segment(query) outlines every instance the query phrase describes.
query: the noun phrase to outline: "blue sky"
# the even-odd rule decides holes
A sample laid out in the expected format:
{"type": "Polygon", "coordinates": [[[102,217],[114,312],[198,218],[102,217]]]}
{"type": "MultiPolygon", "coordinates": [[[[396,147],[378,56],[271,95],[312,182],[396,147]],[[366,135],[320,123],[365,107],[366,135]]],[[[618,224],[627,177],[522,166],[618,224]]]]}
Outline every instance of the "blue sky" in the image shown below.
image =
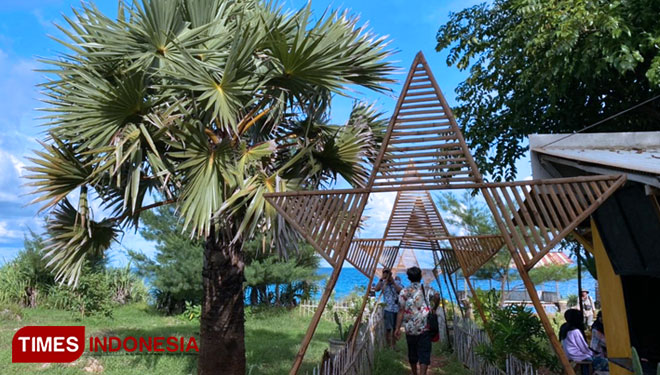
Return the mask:
{"type": "MultiPolygon", "coordinates": [[[[43,74],[35,71],[40,65],[36,58],[54,56],[62,49],[47,35],[61,35],[53,23],[64,24],[62,14],[70,15],[72,7],[79,7],[80,0],[0,0],[0,114],[0,214],[0,263],[12,259],[22,247],[23,233],[29,229],[41,231],[42,219],[37,213],[37,207],[26,205],[30,200],[22,178],[23,168],[28,162],[25,158],[39,148],[38,139],[42,138],[38,111],[40,94],[36,85],[45,80],[43,74]]],[[[325,9],[349,8],[352,14],[359,15],[362,24],[366,22],[375,34],[389,35],[392,49],[398,52],[390,59],[402,69],[395,79],[402,80],[417,51],[423,51],[438,82],[451,105],[455,104],[455,88],[468,74],[446,66],[446,53],[435,53],[435,35],[440,25],[448,20],[449,14],[482,1],[427,1],[413,2],[402,0],[336,1],[316,0],[311,3],[315,14],[320,16],[325,9]]],[[[394,195],[381,194],[373,197],[367,214],[374,220],[364,233],[363,237],[377,237],[382,233],[394,195]]],[[[127,261],[121,249],[128,248],[153,254],[153,245],[134,233],[128,232],[123,236],[121,245],[115,246],[110,253],[111,263],[122,264],[127,261]]],[[[388,114],[392,112],[401,84],[400,80],[389,95],[366,92],[353,93],[358,98],[376,103],[379,109],[388,114]]],[[[340,97],[333,102],[332,122],[343,123],[348,116],[353,99],[340,97]]],[[[117,0],[103,0],[94,2],[104,13],[115,16],[117,7],[117,0]]],[[[519,162],[519,179],[530,175],[528,158],[519,162]]],[[[305,5],[307,1],[289,0],[283,2],[285,8],[297,9],[305,5]]]]}

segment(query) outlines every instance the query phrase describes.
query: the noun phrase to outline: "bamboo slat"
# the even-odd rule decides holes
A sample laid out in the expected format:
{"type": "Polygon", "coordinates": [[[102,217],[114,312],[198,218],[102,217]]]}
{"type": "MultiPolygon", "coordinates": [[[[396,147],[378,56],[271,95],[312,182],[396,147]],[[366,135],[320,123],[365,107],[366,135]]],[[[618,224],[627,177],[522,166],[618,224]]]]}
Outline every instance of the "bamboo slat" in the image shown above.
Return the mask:
{"type": "Polygon", "coordinates": [[[625,176],[599,176],[580,180],[542,180],[502,184],[490,184],[491,188],[482,190],[494,201],[495,210],[494,214],[499,217],[506,230],[505,235],[511,238],[516,251],[522,259],[526,269],[530,269],[568,234],[597,209],[599,205],[618,189],[625,181],[625,176]]]}
{"type": "Polygon", "coordinates": [[[384,247],[385,241],[384,239],[356,239],[351,242],[346,259],[351,264],[360,272],[367,277],[371,277],[375,272],[378,262],[381,259],[381,255],[384,247]]]}
{"type": "Polygon", "coordinates": [[[418,185],[425,187],[437,185],[445,185],[457,186],[481,182],[481,178],[448,105],[423,55],[419,53],[412,64],[411,71],[405,83],[386,134],[381,155],[382,164],[378,161],[375,166],[377,186],[393,188],[412,185],[410,181],[405,181],[405,173],[413,169],[421,176],[427,176],[431,178],[416,181],[418,185]],[[437,161],[434,165],[425,166],[420,163],[421,158],[428,159],[428,156],[437,161]],[[448,157],[462,161],[450,161],[451,167],[442,167],[448,157]],[[428,135],[428,137],[416,138],[409,138],[410,135],[428,135]],[[455,175],[468,176],[455,179],[455,175]],[[420,151],[413,154],[409,151],[420,151]]]}
{"type": "Polygon", "coordinates": [[[361,215],[360,205],[367,199],[367,193],[334,193],[330,192],[325,194],[303,195],[298,194],[266,196],[266,200],[285,218],[290,225],[300,233],[331,266],[336,267],[338,263],[337,258],[344,245],[352,240],[348,237],[358,226],[361,215]]]}

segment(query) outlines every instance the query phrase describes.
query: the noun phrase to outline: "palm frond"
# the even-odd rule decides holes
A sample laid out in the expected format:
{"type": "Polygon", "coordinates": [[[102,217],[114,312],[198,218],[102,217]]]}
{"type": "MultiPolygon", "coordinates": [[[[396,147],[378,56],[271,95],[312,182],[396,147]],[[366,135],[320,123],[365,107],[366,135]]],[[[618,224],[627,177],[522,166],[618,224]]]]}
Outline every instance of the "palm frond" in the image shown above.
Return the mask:
{"type": "Polygon", "coordinates": [[[56,276],[56,280],[72,285],[76,285],[85,262],[94,258],[102,258],[104,253],[118,237],[118,229],[112,220],[92,221],[88,215],[86,191],[81,193],[80,211],[76,210],[67,199],[62,200],[51,213],[47,222],[48,237],[45,257],[48,261],[48,266],[52,268],[56,276]]]}

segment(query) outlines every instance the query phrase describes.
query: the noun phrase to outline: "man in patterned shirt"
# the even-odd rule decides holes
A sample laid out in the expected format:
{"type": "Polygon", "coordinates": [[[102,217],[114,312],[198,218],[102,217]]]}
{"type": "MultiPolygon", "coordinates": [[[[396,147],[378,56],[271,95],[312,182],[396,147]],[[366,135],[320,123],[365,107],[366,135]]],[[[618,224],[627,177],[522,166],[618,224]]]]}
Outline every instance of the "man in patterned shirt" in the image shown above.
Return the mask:
{"type": "Polygon", "coordinates": [[[431,344],[431,338],[427,321],[427,317],[431,309],[437,308],[439,301],[439,296],[432,288],[424,286],[421,282],[422,272],[418,267],[412,267],[407,270],[407,275],[411,285],[400,292],[399,298],[400,312],[395,330],[395,335],[398,339],[401,334],[400,329],[402,325],[405,329],[408,349],[408,357],[411,367],[413,375],[426,375],[430,364],[431,344]],[[417,367],[419,363],[419,374],[417,367]]]}
{"type": "Polygon", "coordinates": [[[382,290],[382,296],[385,303],[384,312],[384,321],[386,332],[386,343],[394,350],[396,341],[393,332],[396,323],[398,310],[399,312],[398,295],[403,288],[398,277],[395,280],[392,276],[391,270],[386,268],[382,273],[382,277],[374,288],[375,293],[382,290]]]}

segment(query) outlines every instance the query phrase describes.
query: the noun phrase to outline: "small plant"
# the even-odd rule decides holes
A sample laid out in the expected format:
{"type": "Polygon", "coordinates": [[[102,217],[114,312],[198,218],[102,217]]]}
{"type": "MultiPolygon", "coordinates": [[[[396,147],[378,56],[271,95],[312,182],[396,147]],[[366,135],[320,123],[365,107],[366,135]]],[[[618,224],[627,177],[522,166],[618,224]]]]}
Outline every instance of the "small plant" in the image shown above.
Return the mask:
{"type": "Polygon", "coordinates": [[[85,268],[80,276],[78,284],[75,288],[64,284],[52,286],[49,290],[47,302],[48,306],[61,309],[78,312],[82,317],[99,314],[108,317],[112,317],[112,291],[105,274],[97,272],[93,272],[89,269],[85,268]]]}
{"type": "MultiPolygon", "coordinates": [[[[642,375],[644,374],[640,358],[636,349],[633,346],[632,351],[632,361],[634,373],[634,375],[642,375]]],[[[660,364],[658,364],[656,372],[657,375],[660,375],[660,364]]]]}
{"type": "Polygon", "coordinates": [[[188,301],[186,301],[185,305],[185,309],[183,313],[181,315],[184,319],[190,321],[195,320],[199,320],[201,317],[201,305],[197,304],[194,304],[188,301]]]}
{"type": "Polygon", "coordinates": [[[571,308],[576,307],[578,303],[578,299],[577,295],[573,294],[569,294],[567,298],[567,307],[571,308]]]}
{"type": "Polygon", "coordinates": [[[506,357],[511,354],[524,361],[530,362],[535,368],[546,367],[552,370],[557,369],[558,363],[555,356],[550,352],[541,323],[537,317],[523,305],[511,305],[504,307],[496,306],[489,311],[490,318],[487,325],[492,336],[490,344],[482,344],[477,347],[477,353],[488,362],[501,368],[505,368],[506,357]]]}
{"type": "Polygon", "coordinates": [[[350,324],[344,331],[344,328],[342,320],[337,312],[333,313],[334,320],[337,325],[337,329],[339,334],[339,337],[341,341],[345,341],[348,339],[348,335],[349,335],[353,328],[353,324],[350,324]]]}

